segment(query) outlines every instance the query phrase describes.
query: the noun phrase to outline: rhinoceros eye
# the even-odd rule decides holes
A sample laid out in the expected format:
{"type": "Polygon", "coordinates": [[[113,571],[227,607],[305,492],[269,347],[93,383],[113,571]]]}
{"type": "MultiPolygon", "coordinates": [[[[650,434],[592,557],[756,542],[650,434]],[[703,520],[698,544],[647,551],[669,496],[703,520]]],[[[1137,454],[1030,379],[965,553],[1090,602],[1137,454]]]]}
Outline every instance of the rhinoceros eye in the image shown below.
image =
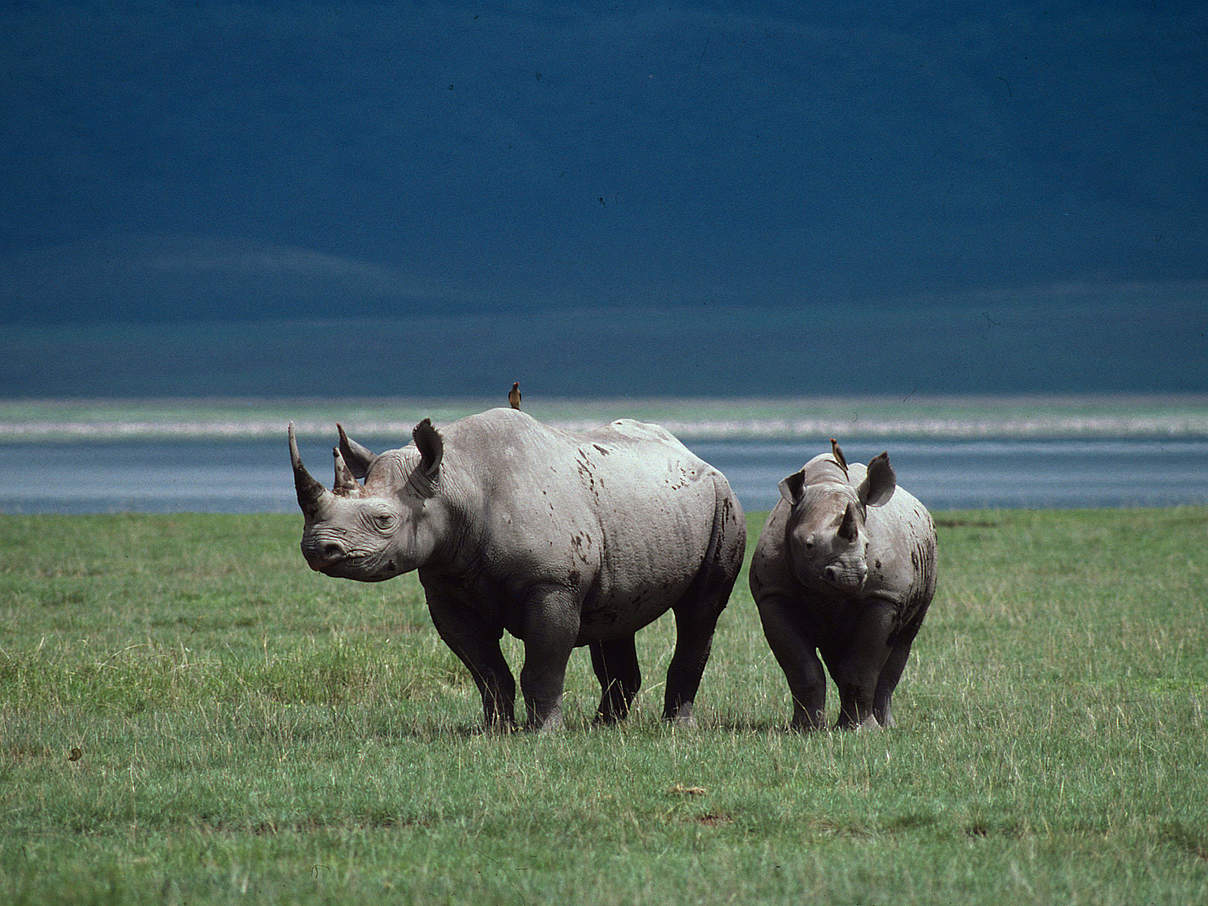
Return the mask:
{"type": "Polygon", "coordinates": [[[393,530],[395,526],[397,518],[394,513],[376,513],[371,517],[375,528],[380,531],[385,533],[393,530]]]}

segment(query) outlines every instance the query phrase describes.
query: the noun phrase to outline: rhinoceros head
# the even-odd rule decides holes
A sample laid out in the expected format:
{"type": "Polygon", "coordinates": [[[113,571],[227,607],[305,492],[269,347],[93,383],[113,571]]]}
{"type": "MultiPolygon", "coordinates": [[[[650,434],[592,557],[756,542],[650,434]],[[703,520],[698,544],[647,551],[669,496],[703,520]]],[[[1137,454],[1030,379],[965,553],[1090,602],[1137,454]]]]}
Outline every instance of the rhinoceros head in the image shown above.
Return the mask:
{"type": "Polygon", "coordinates": [[[869,462],[865,475],[858,485],[852,485],[841,451],[835,443],[833,459],[817,458],[779,483],[781,494],[791,507],[786,540],[794,575],[805,586],[829,586],[844,591],[858,591],[868,576],[867,561],[866,506],[880,506],[890,499],[896,487],[896,477],[886,453],[882,452],[869,462]]]}
{"type": "Polygon", "coordinates": [[[377,455],[348,437],[338,424],[339,445],[333,449],[336,482],[329,491],[306,470],[299,453],[292,421],[287,429],[298,502],[305,519],[300,549],[311,568],[327,575],[364,581],[381,581],[420,567],[431,558],[447,528],[447,513],[437,489],[443,450],[441,436],[426,418],[412,431],[415,445],[377,455]]]}

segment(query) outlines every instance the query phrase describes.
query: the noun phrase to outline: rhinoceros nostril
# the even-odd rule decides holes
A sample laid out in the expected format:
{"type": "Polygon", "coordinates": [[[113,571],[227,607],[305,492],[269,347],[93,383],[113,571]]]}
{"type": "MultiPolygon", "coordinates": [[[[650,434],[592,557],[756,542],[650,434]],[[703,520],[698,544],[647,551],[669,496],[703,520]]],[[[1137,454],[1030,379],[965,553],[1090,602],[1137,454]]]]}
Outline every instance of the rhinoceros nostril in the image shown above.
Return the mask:
{"type": "Polygon", "coordinates": [[[832,582],[836,580],[837,572],[833,566],[824,567],[823,573],[826,580],[832,582]]]}
{"type": "Polygon", "coordinates": [[[303,543],[303,552],[309,566],[316,571],[321,570],[345,559],[347,554],[342,544],[336,541],[303,543]]]}

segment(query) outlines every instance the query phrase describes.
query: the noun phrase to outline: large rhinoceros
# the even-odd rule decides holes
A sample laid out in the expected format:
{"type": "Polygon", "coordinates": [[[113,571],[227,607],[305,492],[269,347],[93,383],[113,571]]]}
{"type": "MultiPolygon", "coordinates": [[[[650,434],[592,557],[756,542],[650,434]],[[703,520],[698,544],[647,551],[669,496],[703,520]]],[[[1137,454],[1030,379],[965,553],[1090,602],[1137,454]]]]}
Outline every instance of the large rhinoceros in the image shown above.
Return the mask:
{"type": "Polygon", "coordinates": [[[291,422],[289,436],[298,502],[306,518],[300,547],[310,567],[331,576],[375,582],[417,569],[437,632],[469,669],[479,689],[487,728],[506,728],[514,724],[515,682],[498,644],[505,630],[523,641],[525,653],[520,683],[531,729],[550,729],[560,725],[564,673],[573,648],[587,644],[602,691],[596,720],[608,722],[624,719],[641,682],[633,635],[670,608],[676,616],[677,641],[667,677],[663,717],[688,723],[717,620],[726,604],[744,555],[744,513],[723,475],[694,455],[662,427],[623,419],[579,434],[544,426],[523,411],[499,408],[461,419],[437,431],[426,418],[413,429],[413,444],[376,455],[339,430],[334,489],[326,490],[302,465],[291,422]]]}
{"type": "Polygon", "coordinates": [[[823,726],[826,682],[817,651],[837,683],[840,699],[839,727],[892,726],[891,699],[935,590],[936,534],[930,515],[919,501],[896,484],[896,476],[884,452],[867,464],[847,463],[836,443],[831,454],[818,455],[780,483],[781,497],[769,515],[753,555],[748,577],[768,641],[787,678],[793,700],[793,726],[805,730],[823,726]]]}

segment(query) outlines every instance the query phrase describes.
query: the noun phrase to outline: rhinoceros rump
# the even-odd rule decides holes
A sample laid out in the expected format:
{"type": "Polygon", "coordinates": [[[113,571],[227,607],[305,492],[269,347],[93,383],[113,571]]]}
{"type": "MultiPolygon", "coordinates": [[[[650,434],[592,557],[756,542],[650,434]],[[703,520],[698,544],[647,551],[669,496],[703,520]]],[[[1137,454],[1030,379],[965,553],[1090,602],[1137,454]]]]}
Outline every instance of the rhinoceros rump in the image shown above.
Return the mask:
{"type": "Polygon", "coordinates": [[[587,644],[603,692],[596,719],[609,722],[624,718],[641,682],[633,634],[671,608],[676,616],[677,640],[665,687],[664,718],[688,723],[716,624],[738,573],[745,548],[745,525],[741,509],[725,478],[660,427],[624,419],[577,435],[545,426],[521,411],[500,408],[459,420],[438,432],[427,419],[416,426],[410,446],[376,455],[339,430],[333,490],[327,490],[302,466],[291,423],[289,435],[298,501],[305,517],[301,548],[309,566],[330,576],[378,582],[417,568],[437,632],[469,669],[481,694],[487,727],[505,727],[514,724],[515,682],[498,644],[505,630],[523,641],[525,654],[520,680],[530,728],[547,729],[560,725],[564,673],[572,649],[587,644]]]}
{"type": "Polygon", "coordinates": [[[891,699],[935,590],[936,534],[930,515],[919,501],[896,484],[896,476],[884,452],[866,466],[856,463],[844,465],[837,444],[833,453],[818,456],[780,483],[782,498],[770,513],[753,555],[749,578],[767,638],[788,682],[793,699],[793,726],[804,730],[823,726],[826,682],[818,652],[838,686],[840,699],[839,727],[892,726],[891,699]]]}

